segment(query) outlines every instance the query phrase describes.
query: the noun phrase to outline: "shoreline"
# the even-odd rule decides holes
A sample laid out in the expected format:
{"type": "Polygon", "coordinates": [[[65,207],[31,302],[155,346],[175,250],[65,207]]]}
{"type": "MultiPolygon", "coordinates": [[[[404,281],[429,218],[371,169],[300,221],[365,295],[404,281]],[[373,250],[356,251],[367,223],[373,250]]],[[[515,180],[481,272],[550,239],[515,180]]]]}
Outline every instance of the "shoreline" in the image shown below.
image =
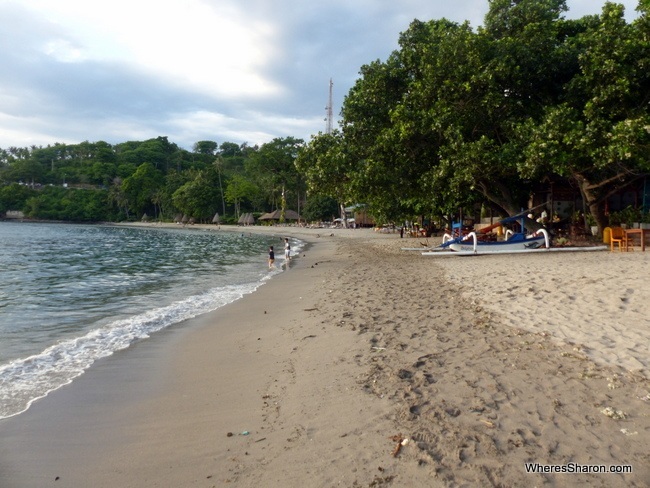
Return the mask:
{"type": "Polygon", "coordinates": [[[364,230],[314,230],[272,226],[264,233],[301,238],[311,246],[285,271],[253,293],[221,309],[160,333],[96,364],[76,381],[35,404],[26,413],[0,422],[0,474],[7,487],[44,486],[196,486],[310,486],[411,486],[561,484],[569,481],[575,486],[644,486],[650,478],[648,449],[650,392],[646,365],[615,359],[647,355],[648,322],[643,320],[649,286],[641,279],[649,266],[644,253],[603,254],[597,257],[545,259],[462,258],[442,263],[398,250],[408,240],[364,230]],[[546,464],[633,464],[633,474],[525,474],[524,462],[546,464]],[[614,353],[594,361],[589,349],[563,333],[565,320],[580,338],[589,339],[590,325],[614,353]],[[602,321],[585,307],[596,304],[608,312],[602,321]],[[618,316],[618,328],[605,330],[610,315],[618,316]],[[533,277],[522,273],[513,262],[533,270],[533,277]],[[622,266],[633,268],[629,275],[613,272],[622,266]],[[625,331],[621,344],[609,335],[625,331]],[[635,335],[623,330],[630,322],[635,335]]]}

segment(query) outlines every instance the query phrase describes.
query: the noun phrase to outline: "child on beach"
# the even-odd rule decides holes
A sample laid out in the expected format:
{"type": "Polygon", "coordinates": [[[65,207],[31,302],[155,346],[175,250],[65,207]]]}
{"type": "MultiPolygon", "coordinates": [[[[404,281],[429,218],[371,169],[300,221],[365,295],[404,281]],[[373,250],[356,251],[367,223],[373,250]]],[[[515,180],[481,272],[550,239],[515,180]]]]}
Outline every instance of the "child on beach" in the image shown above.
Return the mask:
{"type": "Polygon", "coordinates": [[[269,250],[268,259],[268,265],[269,269],[272,269],[274,266],[274,261],[275,259],[273,246],[270,246],[269,250]]]}
{"type": "Polygon", "coordinates": [[[285,238],[284,248],[285,252],[285,258],[286,260],[290,260],[291,259],[290,252],[290,244],[288,238],[285,238]]]}

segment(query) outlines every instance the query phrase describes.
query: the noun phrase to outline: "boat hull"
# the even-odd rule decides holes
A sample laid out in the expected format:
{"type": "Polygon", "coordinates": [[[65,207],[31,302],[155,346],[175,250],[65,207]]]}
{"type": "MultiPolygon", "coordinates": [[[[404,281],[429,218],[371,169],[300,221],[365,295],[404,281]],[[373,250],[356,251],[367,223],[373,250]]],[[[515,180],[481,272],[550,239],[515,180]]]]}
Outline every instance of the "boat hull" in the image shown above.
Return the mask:
{"type": "Polygon", "coordinates": [[[544,253],[567,252],[584,252],[605,251],[609,250],[609,246],[588,246],[586,247],[567,247],[547,248],[543,247],[534,249],[519,249],[503,250],[499,252],[482,252],[481,250],[473,251],[460,251],[456,252],[447,250],[431,251],[420,253],[424,256],[446,257],[475,256],[497,254],[521,254],[544,253]]]}
{"type": "Polygon", "coordinates": [[[517,250],[526,251],[545,247],[545,237],[542,235],[526,239],[509,241],[477,242],[475,250],[473,241],[461,242],[456,242],[448,246],[452,251],[461,252],[475,252],[483,254],[505,252],[511,252],[517,250]]]}

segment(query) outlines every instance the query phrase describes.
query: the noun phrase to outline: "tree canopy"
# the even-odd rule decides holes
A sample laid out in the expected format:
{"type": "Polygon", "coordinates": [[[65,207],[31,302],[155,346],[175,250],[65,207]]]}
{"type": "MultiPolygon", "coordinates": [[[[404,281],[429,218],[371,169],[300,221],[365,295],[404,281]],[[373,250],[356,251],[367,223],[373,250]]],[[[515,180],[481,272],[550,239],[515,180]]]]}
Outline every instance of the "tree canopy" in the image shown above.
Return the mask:
{"type": "Polygon", "coordinates": [[[339,129],[314,135],[308,143],[294,137],[277,138],[260,146],[200,140],[188,152],[163,137],[112,145],[103,141],[0,149],[0,211],[23,210],[29,217],[80,220],[138,219],[144,214],[168,220],[179,214],[205,221],[219,211],[222,221],[236,220],[240,213],[307,208],[307,212],[322,219],[331,212],[332,199],[342,206],[365,203],[368,212],[381,221],[394,221],[415,216],[442,216],[483,205],[512,216],[527,206],[532,191],[542,180],[563,180],[578,189],[587,208],[603,226],[606,199],[650,173],[650,2],[639,0],[637,19],[627,23],[622,5],[606,2],[600,14],[568,21],[566,0],[490,0],[483,27],[476,28],[446,19],[414,20],[398,39],[398,48],[386,58],[361,66],[358,79],[344,98],[339,129]]]}
{"type": "Polygon", "coordinates": [[[479,29],[442,19],[425,22],[416,19],[399,38],[399,48],[384,61],[377,60],[361,68],[359,78],[344,100],[340,133],[316,135],[297,160],[312,192],[330,195],[344,201],[366,203],[373,214],[396,220],[411,215],[442,215],[481,201],[511,216],[526,206],[533,185],[549,175],[567,179],[578,187],[592,213],[603,221],[603,200],[635,179],[650,173],[649,56],[648,2],[639,2],[639,19],[626,24],[623,6],[607,2],[600,15],[571,20],[562,17],[567,8],[565,0],[491,0],[483,27],[479,29]]]}

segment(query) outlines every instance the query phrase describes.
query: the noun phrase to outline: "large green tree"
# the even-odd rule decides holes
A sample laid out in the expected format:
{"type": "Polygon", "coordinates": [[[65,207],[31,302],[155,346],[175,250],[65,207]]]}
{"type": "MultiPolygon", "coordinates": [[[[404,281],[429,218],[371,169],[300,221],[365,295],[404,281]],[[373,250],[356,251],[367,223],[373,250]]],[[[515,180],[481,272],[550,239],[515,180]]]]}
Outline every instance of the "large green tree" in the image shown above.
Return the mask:
{"type": "Polygon", "coordinates": [[[216,183],[216,172],[211,168],[194,172],[194,177],[178,188],[172,196],[174,207],[188,217],[201,221],[209,222],[218,207],[219,198],[218,187],[216,183]]]}
{"type": "Polygon", "coordinates": [[[304,144],[304,140],[291,137],[275,138],[270,142],[264,144],[247,158],[245,165],[246,174],[259,188],[262,195],[266,196],[267,200],[275,208],[286,210],[287,206],[287,200],[299,202],[301,197],[304,197],[305,186],[301,176],[296,169],[295,162],[298,155],[304,144]]]}
{"type": "Polygon", "coordinates": [[[629,25],[625,20],[623,6],[609,3],[604,6],[601,15],[584,22],[586,28],[575,38],[579,67],[573,79],[566,85],[565,96],[561,103],[546,105],[542,121],[529,121],[521,130],[527,140],[526,158],[522,165],[523,175],[532,175],[547,171],[572,179],[580,190],[584,201],[601,228],[606,224],[603,202],[610,196],[650,172],[650,32],[648,20],[648,1],[640,5],[641,17],[629,25]]]}
{"type": "Polygon", "coordinates": [[[235,209],[235,217],[238,219],[241,213],[241,204],[245,201],[255,201],[258,195],[259,191],[258,187],[248,179],[242,175],[236,174],[229,180],[224,196],[226,201],[233,204],[235,209]]]}
{"type": "Polygon", "coordinates": [[[393,53],[386,62],[376,61],[361,67],[360,77],[345,98],[342,109],[341,137],[333,132],[334,140],[326,136],[312,141],[312,153],[310,159],[329,169],[325,174],[319,170],[321,184],[326,186],[322,193],[334,196],[342,203],[366,203],[376,217],[388,219],[395,217],[405,209],[403,195],[418,194],[418,182],[409,169],[413,160],[405,157],[403,147],[395,143],[391,115],[408,89],[408,78],[397,53],[393,53]],[[334,192],[330,185],[339,183],[340,189],[334,192]],[[327,183],[328,172],[332,177],[331,182],[327,183]],[[338,170],[341,174],[335,175],[338,170]]]}
{"type": "Polygon", "coordinates": [[[142,163],[132,175],[123,180],[122,185],[122,191],[128,200],[130,210],[140,217],[144,213],[152,210],[153,205],[152,198],[161,185],[163,180],[163,176],[161,172],[154,168],[153,164],[149,163],[142,163]]]}

